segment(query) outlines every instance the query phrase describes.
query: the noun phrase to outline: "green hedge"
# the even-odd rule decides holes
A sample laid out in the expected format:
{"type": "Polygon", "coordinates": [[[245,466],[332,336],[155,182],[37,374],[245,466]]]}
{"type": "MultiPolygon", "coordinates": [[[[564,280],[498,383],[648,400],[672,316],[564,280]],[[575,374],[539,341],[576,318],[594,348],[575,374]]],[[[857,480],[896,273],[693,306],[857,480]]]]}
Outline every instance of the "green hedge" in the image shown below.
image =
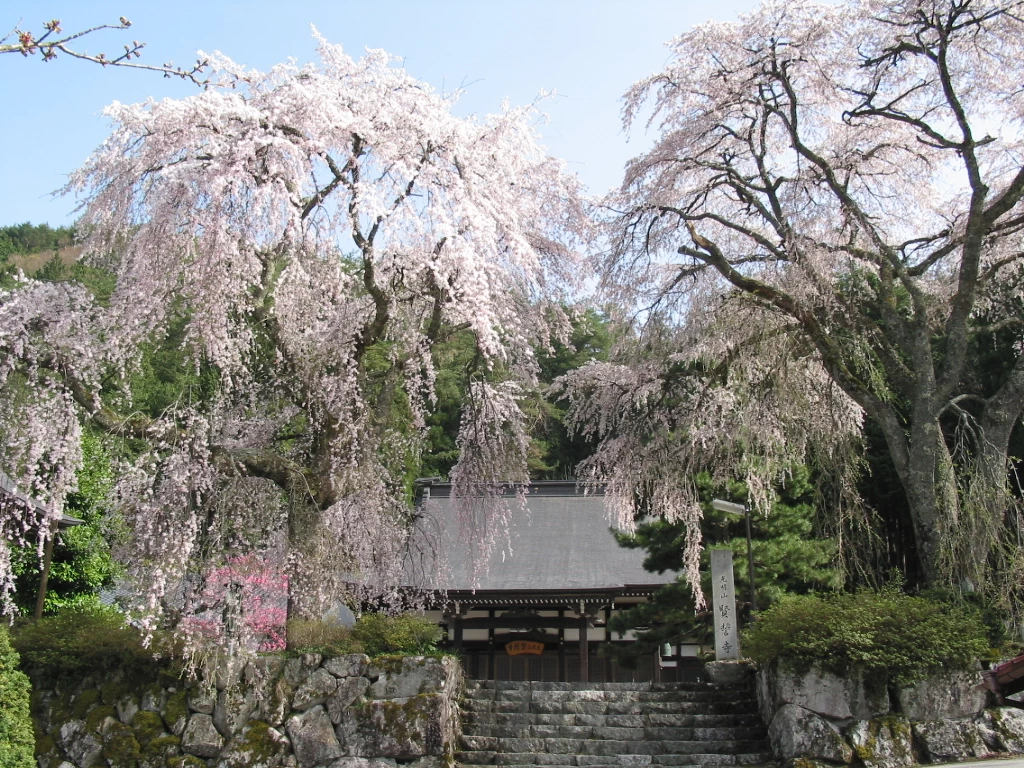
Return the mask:
{"type": "Polygon", "coordinates": [[[817,663],[831,672],[843,674],[855,668],[886,675],[891,682],[900,686],[913,684],[933,670],[944,668],[968,668],[989,652],[985,628],[976,611],[925,598],[908,596],[896,590],[866,591],[828,596],[796,596],[783,599],[761,614],[757,621],[744,632],[742,642],[745,653],[761,664],[783,659],[801,670],[817,663]]]}
{"type": "Polygon", "coordinates": [[[411,614],[392,616],[380,613],[368,613],[359,617],[352,628],[348,629],[335,622],[293,620],[288,623],[288,650],[297,653],[315,652],[327,655],[338,655],[350,653],[365,653],[370,656],[391,655],[425,655],[438,653],[437,645],[441,636],[440,628],[423,617],[411,614]]]}
{"type": "Polygon", "coordinates": [[[181,650],[167,635],[156,633],[146,648],[143,633],[126,622],[124,614],[113,608],[101,606],[85,606],[66,610],[38,621],[23,620],[15,624],[12,642],[21,655],[23,668],[47,680],[55,680],[67,674],[84,673],[98,673],[117,670],[147,674],[156,672],[181,659],[181,650]]]}
{"type": "Polygon", "coordinates": [[[30,685],[28,677],[19,669],[19,656],[10,643],[7,628],[0,624],[0,768],[34,768],[34,734],[30,713],[30,685]]]}
{"type": "Polygon", "coordinates": [[[441,637],[441,631],[439,627],[426,619],[415,615],[389,616],[378,613],[371,613],[360,616],[352,630],[352,636],[362,643],[366,654],[373,656],[391,654],[407,654],[420,655],[438,653],[437,644],[441,637]]]}

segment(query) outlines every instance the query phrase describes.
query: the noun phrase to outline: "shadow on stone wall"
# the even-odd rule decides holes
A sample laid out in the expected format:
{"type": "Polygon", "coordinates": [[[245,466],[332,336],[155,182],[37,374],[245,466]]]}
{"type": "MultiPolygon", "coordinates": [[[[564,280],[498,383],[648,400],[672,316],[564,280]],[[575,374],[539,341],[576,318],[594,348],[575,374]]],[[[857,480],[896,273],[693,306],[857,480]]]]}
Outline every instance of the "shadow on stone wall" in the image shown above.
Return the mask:
{"type": "Polygon", "coordinates": [[[34,690],[32,704],[39,768],[317,768],[387,768],[402,764],[417,768],[435,768],[452,763],[460,727],[457,702],[463,686],[461,667],[454,657],[387,657],[372,661],[362,654],[327,658],[310,653],[297,658],[263,657],[251,660],[226,658],[210,663],[197,682],[169,679],[158,681],[127,680],[122,675],[61,681],[55,688],[34,690]]]}
{"type": "Polygon", "coordinates": [[[1009,707],[987,708],[988,696],[979,670],[938,672],[910,688],[890,689],[884,676],[851,675],[843,678],[817,667],[800,673],[780,661],[758,671],[758,700],[776,758],[806,768],[815,765],[860,765],[866,768],[902,768],[918,763],[934,763],[1024,753],[1024,710],[1009,707]]]}

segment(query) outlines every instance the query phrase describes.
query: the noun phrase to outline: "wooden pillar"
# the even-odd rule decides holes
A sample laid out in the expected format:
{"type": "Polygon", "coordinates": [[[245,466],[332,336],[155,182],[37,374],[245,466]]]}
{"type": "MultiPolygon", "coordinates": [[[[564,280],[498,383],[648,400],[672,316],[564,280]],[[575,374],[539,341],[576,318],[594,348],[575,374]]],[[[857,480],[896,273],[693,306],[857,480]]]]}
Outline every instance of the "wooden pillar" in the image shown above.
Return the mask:
{"type": "MultiPolygon", "coordinates": [[[[604,655],[605,681],[609,683],[614,682],[613,675],[612,659],[610,654],[604,655]]],[[[611,644],[611,634],[609,626],[610,621],[611,609],[609,605],[605,610],[604,643],[611,644]]],[[[607,651],[611,649],[604,649],[607,651]]]]}
{"type": "MultiPolygon", "coordinates": [[[[487,680],[495,680],[495,639],[494,641],[495,631],[493,626],[488,628],[488,643],[487,680]]],[[[495,609],[489,609],[489,617],[493,619],[495,616],[495,609]]]]}
{"type": "Polygon", "coordinates": [[[563,608],[559,608],[558,613],[559,620],[558,639],[558,665],[557,678],[559,682],[567,682],[565,658],[565,631],[563,622],[565,611],[563,608]]]}
{"type": "Polygon", "coordinates": [[[37,596],[37,602],[34,617],[37,621],[42,618],[48,585],[48,580],[51,566],[54,543],[58,533],[58,528],[59,518],[55,518],[53,521],[49,530],[49,535],[44,546],[44,559],[37,596]]]}
{"type": "Polygon", "coordinates": [[[460,603],[457,601],[455,604],[455,610],[452,621],[453,625],[453,646],[456,651],[461,651],[463,646],[462,612],[460,603]]]}
{"type": "Polygon", "coordinates": [[[589,662],[588,631],[588,619],[582,602],[580,608],[581,612],[579,616],[579,643],[580,665],[580,682],[589,683],[589,662]]]}

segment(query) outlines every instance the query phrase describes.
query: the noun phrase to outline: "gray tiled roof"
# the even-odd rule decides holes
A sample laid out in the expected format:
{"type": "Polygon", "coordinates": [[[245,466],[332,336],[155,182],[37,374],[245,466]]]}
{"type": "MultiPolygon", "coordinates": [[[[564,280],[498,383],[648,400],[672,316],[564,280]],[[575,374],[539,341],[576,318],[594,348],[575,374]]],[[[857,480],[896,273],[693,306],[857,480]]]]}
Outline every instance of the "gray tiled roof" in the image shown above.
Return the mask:
{"type": "Polygon", "coordinates": [[[643,570],[643,550],[620,548],[611,533],[603,495],[566,495],[553,488],[530,493],[527,498],[527,516],[522,515],[515,500],[508,499],[513,513],[510,549],[499,542],[475,582],[465,543],[460,540],[460,532],[451,498],[432,496],[422,507],[421,528],[432,530],[449,567],[438,577],[428,579],[425,585],[435,589],[504,591],[613,589],[627,586],[658,585],[672,582],[675,573],[656,574],[643,570]]]}
{"type": "MultiPolygon", "coordinates": [[[[13,480],[4,472],[0,470],[0,494],[16,503],[45,514],[47,510],[44,504],[36,499],[25,494],[20,491],[13,480]]],[[[82,524],[86,521],[63,513],[58,527],[65,528],[82,524]]]]}

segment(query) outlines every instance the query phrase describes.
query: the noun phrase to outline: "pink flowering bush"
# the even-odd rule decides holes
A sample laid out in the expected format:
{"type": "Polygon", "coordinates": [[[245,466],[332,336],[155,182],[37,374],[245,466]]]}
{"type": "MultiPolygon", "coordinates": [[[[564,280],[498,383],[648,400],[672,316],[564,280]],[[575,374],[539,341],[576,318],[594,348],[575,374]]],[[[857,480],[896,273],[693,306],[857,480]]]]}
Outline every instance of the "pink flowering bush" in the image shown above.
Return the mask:
{"type": "Polygon", "coordinates": [[[180,628],[188,637],[222,645],[233,641],[250,650],[269,652],[284,650],[286,646],[288,576],[280,571],[265,565],[255,554],[227,559],[225,565],[213,569],[206,575],[205,588],[200,597],[204,610],[201,614],[185,617],[180,628]]]}

